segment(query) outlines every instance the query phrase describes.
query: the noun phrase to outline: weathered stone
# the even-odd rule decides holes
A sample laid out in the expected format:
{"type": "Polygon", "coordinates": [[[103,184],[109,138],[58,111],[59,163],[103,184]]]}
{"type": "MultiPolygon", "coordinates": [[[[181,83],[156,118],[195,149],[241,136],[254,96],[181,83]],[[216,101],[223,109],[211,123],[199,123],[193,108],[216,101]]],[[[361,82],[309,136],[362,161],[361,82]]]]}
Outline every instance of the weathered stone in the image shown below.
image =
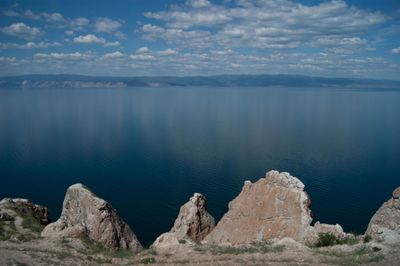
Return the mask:
{"type": "Polygon", "coordinates": [[[123,249],[129,249],[135,252],[139,252],[142,248],[135,235],[130,228],[118,215],[115,209],[109,203],[93,194],[89,189],[81,184],[76,184],[69,187],[64,200],[62,213],[57,222],[47,225],[41,235],[45,237],[61,237],[65,236],[72,237],[87,237],[92,240],[101,244],[105,247],[112,250],[123,249]]]}
{"type": "Polygon", "coordinates": [[[319,240],[319,235],[322,234],[330,234],[334,235],[337,239],[342,239],[344,238],[354,236],[351,234],[345,233],[343,229],[339,224],[333,225],[329,224],[321,223],[318,221],[311,227],[307,230],[307,234],[303,242],[307,243],[308,245],[312,245],[316,244],[319,240]]]}
{"type": "Polygon", "coordinates": [[[400,195],[400,187],[399,187],[393,191],[392,196],[394,199],[399,199],[400,195]]]}
{"type": "Polygon", "coordinates": [[[392,198],[385,202],[383,204],[374,215],[370,221],[367,230],[365,234],[370,236],[375,240],[393,243],[400,242],[400,201],[399,197],[400,191],[400,186],[392,192],[392,198]]]}
{"type": "Polygon", "coordinates": [[[241,192],[229,205],[229,209],[215,228],[203,241],[218,244],[226,243],[235,244],[245,244],[254,241],[262,241],[272,239],[281,239],[285,237],[289,237],[298,241],[303,241],[306,237],[310,228],[311,221],[310,200],[307,194],[304,190],[304,184],[298,179],[285,172],[270,171],[262,178],[253,184],[247,180],[241,192]]]}
{"type": "Polygon", "coordinates": [[[215,220],[207,211],[207,200],[201,193],[195,193],[188,202],[181,206],[179,214],[173,226],[170,231],[159,236],[152,245],[153,248],[162,251],[173,249],[178,249],[179,246],[188,242],[199,241],[203,240],[211,231],[215,226],[215,220]]]}
{"type": "Polygon", "coordinates": [[[27,217],[31,217],[39,223],[46,226],[49,222],[49,213],[47,208],[33,203],[26,199],[22,199],[18,198],[14,199],[9,198],[5,198],[0,201],[0,220],[6,220],[11,221],[17,216],[27,217]]]}
{"type": "Polygon", "coordinates": [[[190,199],[190,200],[181,207],[179,214],[175,222],[173,227],[170,231],[171,233],[175,233],[178,239],[182,239],[187,236],[193,240],[199,241],[203,240],[206,235],[208,235],[215,226],[215,221],[213,217],[207,212],[207,200],[203,195],[199,193],[195,193],[190,199]]]}

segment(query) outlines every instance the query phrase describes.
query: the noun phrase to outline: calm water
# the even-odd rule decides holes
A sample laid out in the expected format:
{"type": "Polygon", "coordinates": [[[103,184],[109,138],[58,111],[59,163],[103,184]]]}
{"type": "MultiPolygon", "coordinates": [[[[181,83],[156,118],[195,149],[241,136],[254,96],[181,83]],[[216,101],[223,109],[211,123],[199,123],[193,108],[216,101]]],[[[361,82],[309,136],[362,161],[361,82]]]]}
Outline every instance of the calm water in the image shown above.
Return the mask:
{"type": "Polygon", "coordinates": [[[100,196],[108,200],[131,226],[141,242],[147,246],[161,233],[170,229],[181,205],[195,192],[201,192],[209,198],[209,211],[218,219],[226,212],[228,202],[237,195],[246,179],[255,181],[271,169],[290,172],[304,182],[312,200],[312,209],[315,220],[332,223],[339,223],[348,231],[362,233],[373,213],[400,183],[400,91],[312,88],[256,88],[164,87],[162,88],[0,90],[0,197],[25,197],[50,208],[53,220],[59,217],[66,187],[76,182],[84,183],[100,196]]]}

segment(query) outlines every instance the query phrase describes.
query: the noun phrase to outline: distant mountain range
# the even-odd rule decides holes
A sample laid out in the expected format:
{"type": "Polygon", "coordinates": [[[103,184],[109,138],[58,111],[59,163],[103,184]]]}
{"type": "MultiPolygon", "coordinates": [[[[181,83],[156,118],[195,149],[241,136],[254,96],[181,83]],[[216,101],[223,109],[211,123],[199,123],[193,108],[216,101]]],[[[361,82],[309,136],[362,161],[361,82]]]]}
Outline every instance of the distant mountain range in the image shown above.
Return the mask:
{"type": "Polygon", "coordinates": [[[61,74],[57,75],[27,75],[4,77],[0,77],[0,88],[53,88],[92,87],[143,87],[166,86],[215,86],[220,87],[239,86],[243,87],[258,86],[280,86],[303,87],[338,87],[369,88],[400,89],[400,81],[394,80],[361,79],[357,78],[338,78],[316,77],[297,75],[233,75],[199,76],[177,77],[170,76],[150,77],[122,77],[92,76],[74,75],[61,74]]]}

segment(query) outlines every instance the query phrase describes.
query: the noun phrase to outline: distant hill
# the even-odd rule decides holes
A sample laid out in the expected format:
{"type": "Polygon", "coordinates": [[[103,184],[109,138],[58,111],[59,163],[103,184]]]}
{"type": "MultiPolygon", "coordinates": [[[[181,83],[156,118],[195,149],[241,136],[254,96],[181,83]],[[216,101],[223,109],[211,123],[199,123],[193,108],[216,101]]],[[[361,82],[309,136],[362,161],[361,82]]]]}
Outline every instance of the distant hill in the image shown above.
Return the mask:
{"type": "Polygon", "coordinates": [[[400,81],[392,80],[361,79],[355,78],[338,78],[316,77],[297,75],[234,75],[200,76],[176,77],[171,76],[149,77],[121,77],[93,76],[73,75],[62,74],[58,75],[27,75],[4,77],[0,77],[0,88],[55,88],[90,87],[141,87],[164,86],[215,86],[219,87],[240,86],[281,86],[304,87],[338,87],[371,88],[400,89],[400,81]]]}

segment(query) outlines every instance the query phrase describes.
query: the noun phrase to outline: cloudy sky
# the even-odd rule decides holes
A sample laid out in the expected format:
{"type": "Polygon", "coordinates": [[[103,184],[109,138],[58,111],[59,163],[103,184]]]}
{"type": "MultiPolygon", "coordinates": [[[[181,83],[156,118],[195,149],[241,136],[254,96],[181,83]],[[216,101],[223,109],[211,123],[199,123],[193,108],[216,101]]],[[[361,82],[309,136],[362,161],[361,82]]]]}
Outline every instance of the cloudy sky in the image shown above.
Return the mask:
{"type": "Polygon", "coordinates": [[[217,1],[197,0],[179,1],[143,0],[107,1],[103,0],[69,1],[14,1],[0,0],[0,75],[38,74],[59,73],[124,76],[244,74],[302,74],[318,76],[383,78],[400,79],[400,0],[393,0],[221,0],[217,1]]]}

